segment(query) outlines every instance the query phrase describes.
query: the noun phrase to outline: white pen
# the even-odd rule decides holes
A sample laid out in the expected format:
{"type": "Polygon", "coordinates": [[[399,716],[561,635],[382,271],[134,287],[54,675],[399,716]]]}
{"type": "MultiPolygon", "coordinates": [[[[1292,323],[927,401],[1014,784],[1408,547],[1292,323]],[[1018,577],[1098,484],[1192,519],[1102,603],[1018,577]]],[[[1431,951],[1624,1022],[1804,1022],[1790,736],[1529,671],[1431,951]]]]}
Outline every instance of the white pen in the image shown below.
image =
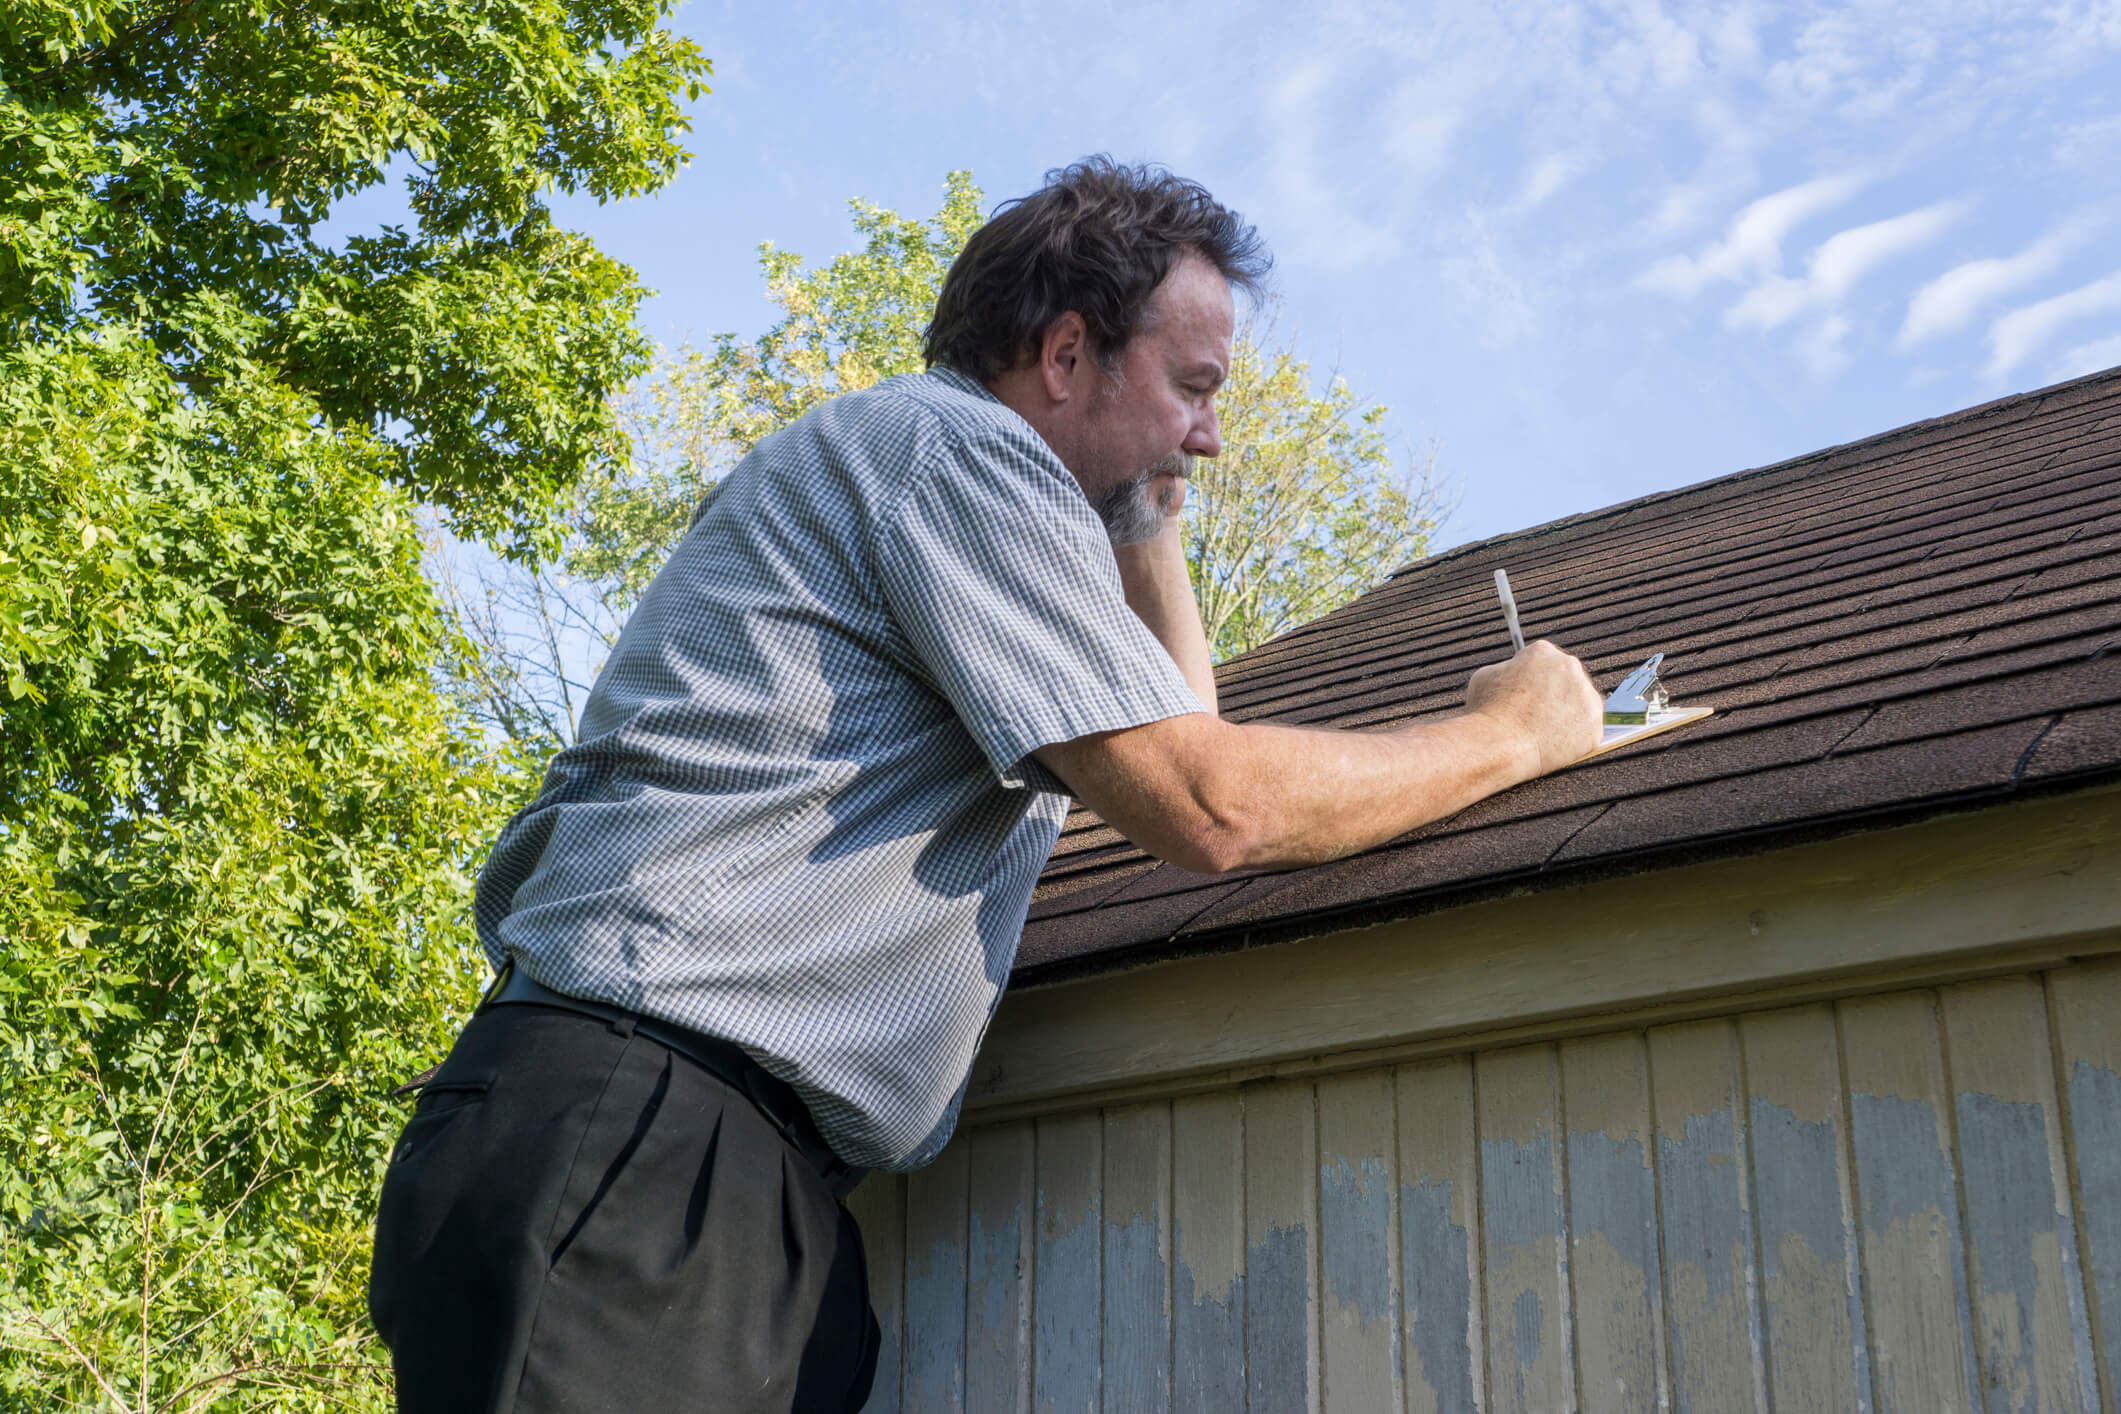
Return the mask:
{"type": "Polygon", "coordinates": [[[1525,646],[1517,610],[1506,571],[1497,568],[1494,577],[1497,590],[1515,652],[1521,653],[1525,646]]]}

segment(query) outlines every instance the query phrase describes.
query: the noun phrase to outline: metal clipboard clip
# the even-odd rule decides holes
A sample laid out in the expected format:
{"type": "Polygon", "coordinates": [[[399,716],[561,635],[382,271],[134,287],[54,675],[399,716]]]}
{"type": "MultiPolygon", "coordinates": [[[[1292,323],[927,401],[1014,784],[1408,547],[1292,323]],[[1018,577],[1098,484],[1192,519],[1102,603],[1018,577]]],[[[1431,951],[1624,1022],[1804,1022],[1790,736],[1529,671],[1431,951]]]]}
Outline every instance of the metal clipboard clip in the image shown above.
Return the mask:
{"type": "Polygon", "coordinates": [[[1665,655],[1660,651],[1623,679],[1606,699],[1603,720],[1607,725],[1642,725],[1648,722],[1652,713],[1663,713],[1669,709],[1669,694],[1659,679],[1658,672],[1665,655]]]}

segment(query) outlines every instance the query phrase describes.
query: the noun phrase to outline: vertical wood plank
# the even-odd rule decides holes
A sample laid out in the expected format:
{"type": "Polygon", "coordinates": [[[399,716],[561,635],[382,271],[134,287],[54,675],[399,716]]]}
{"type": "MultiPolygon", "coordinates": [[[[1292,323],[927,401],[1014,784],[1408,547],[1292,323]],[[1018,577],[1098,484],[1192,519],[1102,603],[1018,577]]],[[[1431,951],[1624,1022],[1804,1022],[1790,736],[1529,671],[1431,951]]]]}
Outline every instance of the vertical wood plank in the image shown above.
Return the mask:
{"type": "Polygon", "coordinates": [[[1246,1330],[1249,1409],[1264,1414],[1315,1414],[1319,1393],[1315,1226],[1317,1199],[1316,1119],[1312,1086],[1306,1081],[1268,1083],[1245,1088],[1246,1330]]]}
{"type": "Polygon", "coordinates": [[[1394,1086],[1391,1071],[1379,1069],[1328,1077],[1317,1082],[1320,1193],[1318,1236],[1321,1260],[1321,1406],[1327,1413],[1368,1414],[1400,1408],[1401,1401],[1400,1309],[1394,1212],[1396,1155],[1394,1086]]]}
{"type": "Polygon", "coordinates": [[[1899,993],[1837,1005],[1849,1110],[1876,1407],[1881,1414],[1968,1414],[1982,1407],[1975,1370],[1956,1172],[1949,1145],[1950,1123],[1933,1001],[1928,993],[1899,993]]]}
{"type": "Polygon", "coordinates": [[[2057,969],[2048,975],[2050,1006],[2055,1026],[2055,1050],[2067,1118],[2072,1180],[2088,1287],[2090,1321],[2106,1410],[2121,1406],[2121,958],[2057,969]]]}
{"type": "Polygon", "coordinates": [[[1101,1400],[1100,1366],[1102,1119],[1092,1111],[1036,1121],[1037,1229],[1034,1264],[1035,1341],[1033,1407],[1054,1414],[1096,1414],[1101,1400]]]}
{"type": "Polygon", "coordinates": [[[1568,1200],[1569,1261],[1579,1390],[1585,1414],[1629,1414],[1668,1407],[1662,1325],[1662,1301],[1647,1055],[1639,1033],[1623,1033],[1563,1043],[1560,1049],[1563,1103],[1567,1122],[1566,1173],[1568,1200]]]}
{"type": "Polygon", "coordinates": [[[1839,1052],[1831,1008],[1814,1006],[1742,1017],[1738,1024],[1747,1080],[1753,1204],[1761,1267],[1762,1318],[1769,1391],[1778,1410],[1845,1410],[1868,1414],[1872,1407],[1870,1367],[1858,1257],[1839,1052]]]}
{"type": "Polygon", "coordinates": [[[899,1414],[904,1331],[902,1298],[905,1266],[905,1180],[902,1175],[879,1172],[869,1175],[849,1197],[846,1204],[862,1232],[872,1308],[879,1323],[881,1337],[877,1368],[863,1414],[899,1414]]]}
{"type": "Polygon", "coordinates": [[[1103,1144],[1103,1352],[1105,1408],[1152,1413],[1170,1408],[1171,1317],[1169,1280],[1171,1231],[1168,1197],[1172,1174],[1170,1107],[1166,1101],[1113,1108],[1105,1112],[1103,1144]]]}
{"type": "Polygon", "coordinates": [[[2096,1406],[2096,1382],[2062,1146],[2044,992],[2037,978],[2018,977],[1947,987],[1939,994],[1966,1216],[1976,1349],[1989,1414],[2091,1414],[2096,1406]]]}
{"type": "Polygon", "coordinates": [[[1678,1414],[1723,1414],[1766,1407],[1741,1116],[1742,1089],[1735,1027],[1726,1019],[1651,1029],[1648,1038],[1657,1138],[1660,1217],[1665,1262],[1667,1330],[1673,1405],[1678,1414]]]}
{"type": "Polygon", "coordinates": [[[965,1386],[968,1411],[1028,1411],[1032,1347],[1029,1332],[1033,1230],[1035,1218],[1034,1135],[1029,1120],[979,1127],[967,1134],[969,1144],[965,1386]]]}
{"type": "Polygon", "coordinates": [[[1174,1254],[1173,1407],[1181,1414],[1227,1414],[1245,1408],[1243,1118],[1239,1097],[1231,1092],[1179,1098],[1173,1102],[1174,1254]]]}
{"type": "Polygon", "coordinates": [[[1539,1044],[1480,1054],[1475,1059],[1486,1302],[1485,1320],[1490,1408],[1501,1414],[1549,1414],[1576,1409],[1568,1280],[1559,1082],[1555,1048],[1539,1044]]]}
{"type": "Polygon", "coordinates": [[[1398,1113],[1402,1280],[1406,1402],[1409,1414],[1452,1414],[1486,1407],[1486,1371],[1478,1198],[1480,1181],[1471,1059],[1461,1056],[1400,1066],[1394,1078],[1398,1113]]]}
{"type": "Polygon", "coordinates": [[[963,1410],[966,1315],[966,1244],[968,1147],[961,1135],[927,1166],[908,1175],[904,1380],[906,1409],[941,1413],[963,1410]]]}

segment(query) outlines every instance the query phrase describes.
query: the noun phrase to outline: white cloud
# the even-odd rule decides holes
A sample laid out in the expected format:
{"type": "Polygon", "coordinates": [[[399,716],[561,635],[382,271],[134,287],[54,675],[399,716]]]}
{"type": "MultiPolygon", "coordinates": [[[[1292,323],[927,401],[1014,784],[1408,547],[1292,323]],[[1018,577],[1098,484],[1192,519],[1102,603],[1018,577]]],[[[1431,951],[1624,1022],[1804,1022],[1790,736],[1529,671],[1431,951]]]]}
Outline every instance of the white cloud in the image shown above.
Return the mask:
{"type": "Polygon", "coordinates": [[[1659,262],[1640,278],[1642,288],[1689,298],[1715,282],[1769,277],[1779,272],[1782,240],[1803,221],[1848,199],[1863,185],[1863,178],[1850,174],[1818,178],[1756,200],[1737,213],[1723,239],[1694,257],[1674,256],[1659,262]]]}
{"type": "Polygon", "coordinates": [[[1963,213],[1963,203],[1941,202],[1895,217],[1838,232],[1815,249],[1809,258],[1807,275],[1801,280],[1770,274],[1751,290],[1727,313],[1726,322],[1730,327],[1776,328],[1810,308],[1834,308],[1867,273],[1892,257],[1932,240],[1963,213]]]}
{"type": "Polygon", "coordinates": [[[1527,173],[1516,202],[1519,210],[1528,211],[1540,206],[1583,170],[1587,164],[1580,155],[1571,153],[1552,153],[1541,158],[1527,173]]]}
{"type": "Polygon", "coordinates": [[[1993,377],[2005,376],[2054,336],[2063,325],[2078,319],[2121,310],[2121,270],[2095,282],[2011,312],[1997,319],[1988,333],[1991,355],[1987,372],[1993,377]]]}
{"type": "Polygon", "coordinates": [[[1399,238],[1392,230],[1349,209],[1347,188],[1327,179],[1321,153],[1327,105],[1334,96],[1335,65],[1324,57],[1296,66],[1271,90],[1264,108],[1273,120],[1273,135],[1263,167],[1276,198],[1277,227],[1294,254],[1328,270],[1345,270],[1390,256],[1399,249],[1399,238]]]}
{"type": "Polygon", "coordinates": [[[1869,270],[1899,254],[1931,241],[1965,212],[1964,203],[1947,200],[1895,217],[1843,231],[1828,239],[1814,252],[1810,264],[1812,281],[1830,301],[1841,299],[1869,270]]]}
{"type": "Polygon", "coordinates": [[[1843,345],[1850,328],[1849,320],[1838,314],[1830,314],[1820,322],[1816,328],[1798,342],[1798,351],[1807,368],[1814,376],[1824,379],[1838,373],[1848,366],[1851,360],[1843,345]]]}
{"type": "Polygon", "coordinates": [[[1914,296],[1896,343],[1904,351],[1929,338],[1956,331],[1992,302],[2055,271],[2065,256],[2082,241],[2085,230],[2074,223],[2048,233],[2016,255],[1972,261],[1955,267],[1921,287],[1914,296]]]}
{"type": "Polygon", "coordinates": [[[2060,382],[2121,365],[2121,332],[2114,335],[2074,346],[2057,359],[2050,374],[2051,381],[2060,382]]]}
{"type": "Polygon", "coordinates": [[[1536,325],[1535,309],[1522,284],[1507,268],[1485,221],[1473,213],[1456,245],[1457,253],[1442,260],[1438,272],[1468,310],[1477,311],[1479,337],[1488,348],[1505,348],[1528,336],[1536,325]]]}
{"type": "Polygon", "coordinates": [[[2058,134],[2054,156],[2057,164],[2067,168],[2086,168],[2114,161],[2117,153],[2121,153],[2121,114],[2062,126],[2058,134]]]}

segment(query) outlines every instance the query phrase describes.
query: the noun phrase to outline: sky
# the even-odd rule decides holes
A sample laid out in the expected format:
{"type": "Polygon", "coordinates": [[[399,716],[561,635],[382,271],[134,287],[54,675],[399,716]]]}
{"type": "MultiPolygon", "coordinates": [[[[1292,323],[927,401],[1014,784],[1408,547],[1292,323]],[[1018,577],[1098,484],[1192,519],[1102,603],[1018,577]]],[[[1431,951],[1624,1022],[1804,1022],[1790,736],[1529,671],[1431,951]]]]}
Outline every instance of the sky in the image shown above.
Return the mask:
{"type": "Polygon", "coordinates": [[[692,104],[691,164],[657,197],[606,207],[562,201],[559,213],[655,288],[643,325],[662,344],[761,331],[771,320],[756,260],[765,240],[819,262],[856,245],[847,202],[861,196],[910,216],[934,213],[950,169],[969,169],[993,202],[1032,190],[1045,171],[1092,152],[1159,162],[1201,183],[1256,224],[1275,255],[1276,336],[1389,412],[1388,429],[1410,455],[1431,445],[1460,500],[1439,549],[1790,457],[2121,363],[2121,0],[1871,3],[1345,3],[1014,4],[690,0],[671,20],[713,59],[712,92],[692,104]]]}

